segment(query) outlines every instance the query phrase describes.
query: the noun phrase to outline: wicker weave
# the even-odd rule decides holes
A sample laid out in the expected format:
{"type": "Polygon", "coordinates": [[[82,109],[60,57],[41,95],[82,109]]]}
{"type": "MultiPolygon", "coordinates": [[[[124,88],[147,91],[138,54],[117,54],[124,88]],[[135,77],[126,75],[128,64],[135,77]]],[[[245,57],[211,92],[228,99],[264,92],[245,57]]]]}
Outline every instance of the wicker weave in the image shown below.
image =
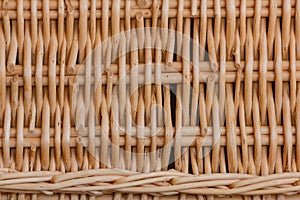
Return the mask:
{"type": "Polygon", "coordinates": [[[300,123],[300,4],[299,0],[123,0],[0,0],[0,198],[67,199],[153,199],[255,199],[300,198],[300,123]]]}

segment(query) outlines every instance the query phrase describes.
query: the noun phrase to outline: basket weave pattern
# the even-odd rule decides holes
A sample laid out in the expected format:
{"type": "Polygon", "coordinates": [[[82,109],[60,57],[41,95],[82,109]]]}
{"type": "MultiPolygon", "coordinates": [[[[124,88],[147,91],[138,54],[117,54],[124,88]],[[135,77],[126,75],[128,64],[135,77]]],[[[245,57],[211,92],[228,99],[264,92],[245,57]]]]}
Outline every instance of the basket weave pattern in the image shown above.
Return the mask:
{"type": "Polygon", "coordinates": [[[1,198],[45,198],[58,199],[62,198],[137,199],[214,199],[235,197],[240,198],[297,198],[300,188],[300,83],[300,0],[187,0],[42,0],[0,0],[0,186],[1,198]]]}

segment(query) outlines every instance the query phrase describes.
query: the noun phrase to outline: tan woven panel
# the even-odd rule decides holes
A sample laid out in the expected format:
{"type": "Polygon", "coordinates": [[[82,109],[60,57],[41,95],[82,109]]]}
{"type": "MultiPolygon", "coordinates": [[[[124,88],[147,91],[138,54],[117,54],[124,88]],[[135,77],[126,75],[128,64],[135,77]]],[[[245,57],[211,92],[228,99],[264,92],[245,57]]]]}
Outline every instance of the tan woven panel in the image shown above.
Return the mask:
{"type": "Polygon", "coordinates": [[[0,0],[0,185],[1,199],[193,199],[298,199],[300,191],[300,83],[300,0],[89,0],[0,0]]]}

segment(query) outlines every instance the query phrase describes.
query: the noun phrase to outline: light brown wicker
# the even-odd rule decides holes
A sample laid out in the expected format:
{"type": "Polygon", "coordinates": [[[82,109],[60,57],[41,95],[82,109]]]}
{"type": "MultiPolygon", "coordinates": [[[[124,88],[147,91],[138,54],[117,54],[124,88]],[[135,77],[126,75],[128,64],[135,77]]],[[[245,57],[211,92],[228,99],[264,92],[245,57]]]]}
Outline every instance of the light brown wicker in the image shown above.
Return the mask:
{"type": "Polygon", "coordinates": [[[300,199],[300,113],[300,0],[82,0],[0,0],[0,199],[194,199],[300,199]]]}

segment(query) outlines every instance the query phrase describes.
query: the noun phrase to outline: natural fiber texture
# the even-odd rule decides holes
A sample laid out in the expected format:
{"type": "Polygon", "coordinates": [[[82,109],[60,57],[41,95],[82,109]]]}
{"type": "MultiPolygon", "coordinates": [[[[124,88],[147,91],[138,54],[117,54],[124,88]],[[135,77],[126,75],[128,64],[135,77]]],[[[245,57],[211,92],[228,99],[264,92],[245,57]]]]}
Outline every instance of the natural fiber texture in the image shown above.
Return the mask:
{"type": "Polygon", "coordinates": [[[0,186],[1,198],[79,199],[122,199],[178,199],[271,198],[299,198],[300,188],[300,43],[300,0],[152,0],[42,0],[0,0],[0,186]]]}
{"type": "Polygon", "coordinates": [[[0,187],[2,191],[11,192],[17,190],[23,193],[33,193],[37,191],[49,195],[56,193],[77,194],[86,193],[92,195],[99,195],[112,193],[111,191],[126,193],[148,193],[156,197],[167,195],[173,195],[181,193],[201,195],[205,194],[214,195],[234,195],[238,194],[247,195],[259,195],[283,193],[284,194],[295,194],[300,188],[298,181],[300,177],[300,173],[286,173],[263,176],[263,177],[254,175],[231,173],[225,174],[209,174],[198,176],[189,175],[173,170],[160,172],[144,173],[112,169],[98,169],[85,171],[65,173],[53,172],[29,172],[1,173],[1,183],[0,187]]]}

